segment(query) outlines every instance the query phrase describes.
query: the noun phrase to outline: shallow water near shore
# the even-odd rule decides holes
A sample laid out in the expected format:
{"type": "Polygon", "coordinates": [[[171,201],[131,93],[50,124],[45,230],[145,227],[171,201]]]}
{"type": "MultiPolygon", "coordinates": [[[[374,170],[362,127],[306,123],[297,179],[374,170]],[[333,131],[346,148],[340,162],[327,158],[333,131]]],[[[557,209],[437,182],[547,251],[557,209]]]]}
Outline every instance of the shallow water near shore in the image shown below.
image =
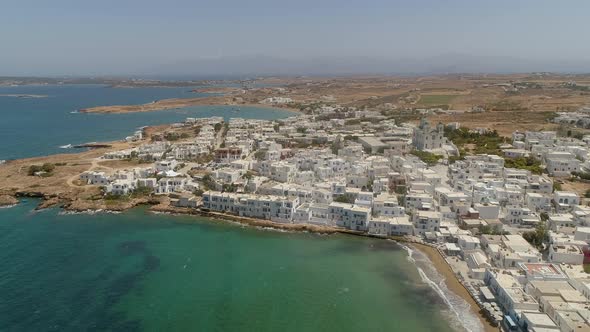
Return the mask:
{"type": "Polygon", "coordinates": [[[5,160],[69,152],[76,152],[76,149],[60,149],[61,146],[118,140],[130,135],[139,127],[149,125],[165,124],[183,121],[188,117],[200,117],[221,116],[225,118],[238,117],[261,119],[274,119],[287,117],[294,113],[288,111],[256,107],[243,107],[229,106],[202,106],[181,108],[173,110],[119,114],[97,114],[71,113],[81,109],[96,106],[141,104],[157,100],[172,98],[193,98],[209,96],[213,94],[194,93],[190,87],[172,88],[112,88],[102,85],[37,85],[32,86],[0,87],[0,160],[5,160]],[[28,95],[45,96],[38,98],[21,98],[14,95],[28,95]]]}
{"type": "Polygon", "coordinates": [[[252,228],[195,217],[152,214],[141,208],[121,214],[64,215],[57,209],[32,212],[37,200],[30,200],[14,207],[0,210],[0,295],[0,330],[22,331],[35,330],[49,331],[110,330],[139,331],[405,331],[451,331],[456,326],[445,302],[421,277],[415,265],[407,260],[407,252],[394,242],[349,236],[277,232],[252,228]]]}

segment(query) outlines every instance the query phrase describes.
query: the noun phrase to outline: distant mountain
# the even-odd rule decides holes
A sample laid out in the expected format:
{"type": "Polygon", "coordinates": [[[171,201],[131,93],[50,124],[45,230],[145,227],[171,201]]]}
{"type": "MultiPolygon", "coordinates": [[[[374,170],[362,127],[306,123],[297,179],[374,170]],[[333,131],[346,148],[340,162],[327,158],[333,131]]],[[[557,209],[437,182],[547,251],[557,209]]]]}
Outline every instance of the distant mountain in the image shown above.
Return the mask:
{"type": "Polygon", "coordinates": [[[403,74],[407,75],[418,74],[475,73],[502,73],[537,72],[590,73],[590,61],[552,61],[530,60],[504,56],[473,56],[461,54],[448,54],[444,55],[418,58],[353,57],[349,56],[333,57],[323,57],[291,59],[267,56],[234,56],[189,60],[153,67],[136,74],[155,76],[159,75],[195,77],[213,77],[224,76],[231,77],[261,75],[350,75],[373,74],[403,74]]]}

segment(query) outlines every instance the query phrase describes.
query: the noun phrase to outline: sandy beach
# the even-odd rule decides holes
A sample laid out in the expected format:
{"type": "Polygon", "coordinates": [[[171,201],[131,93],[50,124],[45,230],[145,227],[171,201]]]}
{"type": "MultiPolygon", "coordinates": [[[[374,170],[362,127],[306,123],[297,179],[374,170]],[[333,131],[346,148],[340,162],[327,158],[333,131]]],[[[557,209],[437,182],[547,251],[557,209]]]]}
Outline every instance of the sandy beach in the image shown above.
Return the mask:
{"type": "Polygon", "coordinates": [[[412,246],[426,255],[438,272],[444,277],[445,281],[444,281],[449,290],[463,299],[470,305],[472,311],[480,320],[486,332],[498,332],[500,329],[491,325],[481,313],[479,307],[468,291],[460,282],[443,256],[439,252],[437,249],[423,244],[413,243],[412,246]]]}

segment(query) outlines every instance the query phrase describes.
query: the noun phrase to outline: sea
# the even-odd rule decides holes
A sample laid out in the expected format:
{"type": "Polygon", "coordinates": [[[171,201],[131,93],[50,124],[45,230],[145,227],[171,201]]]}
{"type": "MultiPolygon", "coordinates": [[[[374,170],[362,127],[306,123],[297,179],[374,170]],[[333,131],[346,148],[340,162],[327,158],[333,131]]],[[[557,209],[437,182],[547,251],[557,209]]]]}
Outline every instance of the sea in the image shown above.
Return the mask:
{"type": "Polygon", "coordinates": [[[191,92],[195,89],[190,87],[128,88],[112,88],[106,85],[80,84],[82,85],[29,85],[0,87],[0,160],[6,160],[77,151],[67,151],[61,147],[92,142],[102,142],[122,139],[133,134],[134,131],[143,126],[164,124],[184,121],[188,117],[200,117],[221,116],[227,119],[234,117],[243,117],[259,119],[276,119],[294,115],[290,111],[257,107],[215,106],[200,106],[150,112],[117,114],[77,113],[81,109],[97,106],[140,104],[168,98],[194,98],[215,95],[191,92]]]}
{"type": "MultiPolygon", "coordinates": [[[[155,214],[142,207],[122,213],[71,214],[57,208],[36,211],[37,199],[27,199],[14,206],[0,209],[0,331],[339,331],[480,331],[482,327],[465,302],[447,290],[443,279],[424,255],[391,241],[343,235],[327,235],[288,232],[250,227],[234,223],[198,217],[155,214]]],[[[80,108],[101,105],[149,102],[155,99],[195,96],[188,88],[115,88],[82,85],[78,86],[33,86],[0,88],[0,94],[47,95],[42,98],[0,97],[0,160],[63,152],[59,145],[124,138],[138,126],[179,121],[188,116],[235,116],[232,107],[199,107],[170,111],[110,115],[69,113],[80,108]]],[[[285,111],[242,107],[239,117],[273,119],[292,115],[285,111]]]]}

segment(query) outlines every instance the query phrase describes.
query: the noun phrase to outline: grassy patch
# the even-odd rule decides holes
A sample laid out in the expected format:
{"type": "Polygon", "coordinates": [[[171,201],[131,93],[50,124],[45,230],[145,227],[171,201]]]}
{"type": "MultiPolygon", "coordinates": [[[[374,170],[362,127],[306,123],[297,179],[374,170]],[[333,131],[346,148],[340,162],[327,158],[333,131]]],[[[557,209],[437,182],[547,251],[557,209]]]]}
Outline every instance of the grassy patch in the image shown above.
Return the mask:
{"type": "Polygon", "coordinates": [[[489,154],[502,155],[502,151],[498,147],[507,139],[501,136],[495,131],[489,132],[484,134],[480,134],[476,132],[470,132],[469,129],[463,127],[455,130],[445,130],[445,136],[457,146],[458,148],[466,150],[466,145],[472,145],[473,147],[471,152],[474,154],[489,154]]]}
{"type": "Polygon", "coordinates": [[[431,106],[434,105],[441,105],[450,104],[452,100],[453,100],[458,96],[454,95],[421,95],[420,100],[419,98],[418,104],[431,106]]]}
{"type": "Polygon", "coordinates": [[[492,103],[486,104],[484,108],[493,111],[520,111],[527,110],[527,108],[521,105],[519,102],[507,100],[503,100],[492,103]]]}
{"type": "Polygon", "coordinates": [[[126,202],[130,200],[130,195],[118,195],[110,193],[108,193],[104,196],[104,200],[106,204],[114,204],[120,202],[126,202]]]}

